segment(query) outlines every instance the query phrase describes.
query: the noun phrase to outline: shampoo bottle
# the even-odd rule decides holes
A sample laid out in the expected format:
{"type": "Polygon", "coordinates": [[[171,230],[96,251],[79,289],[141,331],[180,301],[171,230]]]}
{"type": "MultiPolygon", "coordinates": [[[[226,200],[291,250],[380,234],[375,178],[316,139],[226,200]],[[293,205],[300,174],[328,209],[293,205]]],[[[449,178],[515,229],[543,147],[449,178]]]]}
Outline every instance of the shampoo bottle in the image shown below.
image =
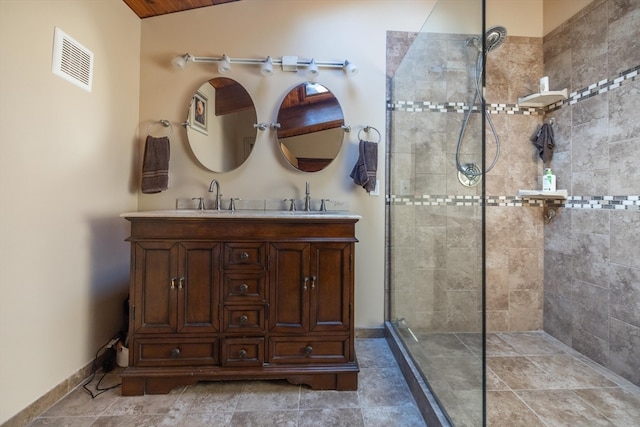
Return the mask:
{"type": "Polygon", "coordinates": [[[546,168],[542,180],[543,182],[542,191],[551,192],[557,191],[556,190],[556,177],[552,172],[551,168],[546,168]]]}

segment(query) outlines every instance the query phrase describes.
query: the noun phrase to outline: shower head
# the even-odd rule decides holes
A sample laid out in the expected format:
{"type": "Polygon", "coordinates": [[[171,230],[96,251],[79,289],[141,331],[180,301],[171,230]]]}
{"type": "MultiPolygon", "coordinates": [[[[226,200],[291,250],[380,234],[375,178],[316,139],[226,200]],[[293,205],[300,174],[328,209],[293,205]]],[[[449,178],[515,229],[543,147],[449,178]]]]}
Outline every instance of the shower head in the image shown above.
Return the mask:
{"type": "Polygon", "coordinates": [[[501,45],[504,41],[506,37],[507,32],[505,27],[501,26],[494,26],[487,30],[485,37],[485,48],[487,52],[491,51],[501,45]]]}
{"type": "MultiPolygon", "coordinates": [[[[488,29],[485,35],[484,44],[484,48],[486,52],[490,52],[499,46],[503,43],[506,37],[507,32],[505,27],[501,26],[495,26],[488,29]]],[[[476,36],[466,41],[467,45],[472,45],[477,48],[481,53],[482,49],[482,44],[479,36],[476,36]]]]}

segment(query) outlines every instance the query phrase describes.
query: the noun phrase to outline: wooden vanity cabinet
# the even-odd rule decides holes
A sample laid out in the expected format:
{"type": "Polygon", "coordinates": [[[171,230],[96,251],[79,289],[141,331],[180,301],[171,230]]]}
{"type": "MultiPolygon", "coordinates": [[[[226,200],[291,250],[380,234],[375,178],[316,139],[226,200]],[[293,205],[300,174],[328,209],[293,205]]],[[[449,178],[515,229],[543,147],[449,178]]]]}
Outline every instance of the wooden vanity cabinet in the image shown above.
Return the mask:
{"type": "Polygon", "coordinates": [[[293,384],[307,384],[315,389],[356,390],[358,368],[354,347],[354,253],[356,216],[319,218],[310,219],[303,216],[249,218],[221,216],[183,217],[157,217],[136,213],[129,216],[123,214],[131,223],[131,253],[129,365],[122,373],[122,394],[130,395],[167,393],[176,386],[193,384],[200,380],[286,379],[293,384]]]}

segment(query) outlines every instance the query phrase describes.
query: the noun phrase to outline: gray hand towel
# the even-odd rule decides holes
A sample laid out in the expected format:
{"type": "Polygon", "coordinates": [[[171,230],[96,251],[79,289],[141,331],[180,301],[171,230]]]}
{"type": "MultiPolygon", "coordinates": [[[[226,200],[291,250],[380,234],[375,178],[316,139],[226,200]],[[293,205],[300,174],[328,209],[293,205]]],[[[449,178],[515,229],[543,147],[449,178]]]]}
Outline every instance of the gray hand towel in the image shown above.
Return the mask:
{"type": "Polygon", "coordinates": [[[368,192],[375,190],[377,169],[378,153],[378,147],[377,143],[368,141],[360,140],[359,145],[359,157],[350,175],[356,184],[361,186],[368,192]]]}
{"type": "Polygon", "coordinates": [[[143,160],[142,179],[141,188],[143,193],[157,193],[168,189],[168,172],[170,152],[170,143],[168,137],[157,137],[147,136],[143,160]]]}
{"type": "Polygon", "coordinates": [[[533,144],[538,150],[539,155],[545,164],[547,164],[551,161],[553,154],[553,150],[555,146],[553,129],[551,125],[545,122],[534,134],[530,139],[533,144]]]}

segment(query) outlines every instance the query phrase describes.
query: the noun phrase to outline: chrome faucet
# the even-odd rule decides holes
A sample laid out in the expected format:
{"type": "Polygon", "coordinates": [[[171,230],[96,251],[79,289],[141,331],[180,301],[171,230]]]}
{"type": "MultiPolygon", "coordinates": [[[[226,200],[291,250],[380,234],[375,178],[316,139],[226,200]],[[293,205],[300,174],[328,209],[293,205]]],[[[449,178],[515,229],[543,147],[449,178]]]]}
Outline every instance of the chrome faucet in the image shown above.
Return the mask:
{"type": "Polygon", "coordinates": [[[216,189],[216,194],[215,198],[216,202],[215,205],[215,209],[219,211],[221,210],[221,204],[222,194],[220,194],[220,186],[219,182],[215,179],[212,179],[208,191],[213,194],[214,189],[214,185],[216,189]]]}
{"type": "Polygon", "coordinates": [[[308,180],[306,183],[305,199],[304,206],[304,211],[310,211],[311,209],[310,187],[308,180]]]}

